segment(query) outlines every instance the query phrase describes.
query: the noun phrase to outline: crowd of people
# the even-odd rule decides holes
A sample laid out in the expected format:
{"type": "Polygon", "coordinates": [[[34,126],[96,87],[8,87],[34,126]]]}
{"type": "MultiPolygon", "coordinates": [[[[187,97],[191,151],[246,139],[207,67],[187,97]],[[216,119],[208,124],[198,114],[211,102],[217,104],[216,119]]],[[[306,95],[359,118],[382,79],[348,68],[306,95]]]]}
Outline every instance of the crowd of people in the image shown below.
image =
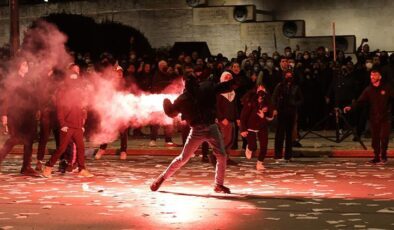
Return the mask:
{"type": "MultiPolygon", "coordinates": [[[[336,109],[341,111],[345,110],[345,115],[352,126],[356,127],[355,141],[367,133],[370,126],[375,156],[371,163],[385,163],[387,159],[387,149],[391,118],[390,90],[394,83],[394,56],[384,51],[370,51],[364,39],[353,59],[342,51],[330,52],[324,47],[320,47],[313,51],[299,51],[286,47],[283,52],[264,53],[261,49],[238,51],[235,57],[230,59],[220,54],[210,57],[200,57],[197,51],[190,54],[182,53],[175,58],[164,55],[148,56],[131,51],[128,57],[116,58],[108,53],[104,53],[95,61],[88,53],[82,54],[71,53],[75,61],[65,70],[52,69],[47,77],[48,86],[40,92],[34,91],[34,86],[28,77],[30,68],[28,60],[19,61],[17,70],[6,67],[7,57],[3,54],[0,70],[4,95],[2,99],[2,122],[10,135],[0,152],[0,163],[16,144],[24,144],[24,155],[21,173],[25,175],[51,177],[52,168],[60,157],[61,172],[72,171],[77,167],[81,176],[89,177],[94,176],[85,168],[84,139],[96,132],[97,114],[85,108],[83,97],[86,83],[92,80],[92,72],[105,72],[108,68],[115,73],[120,90],[135,94],[141,93],[154,94],[161,93],[176,80],[183,79],[185,83],[184,98],[195,95],[197,105],[192,103],[167,113],[170,117],[182,112],[182,135],[183,143],[176,144],[172,141],[174,125],[164,125],[165,147],[188,146],[192,149],[184,151],[177,167],[185,163],[199,145],[203,145],[202,161],[214,163],[222,169],[228,164],[238,164],[228,157],[225,164],[221,154],[208,154],[208,141],[215,152],[227,153],[231,149],[243,148],[248,159],[252,158],[257,149],[257,139],[260,145],[256,169],[263,171],[268,142],[268,134],[270,130],[275,130],[275,159],[289,162],[292,158],[292,146],[301,146],[297,139],[300,130],[321,129],[329,129],[335,127],[330,122],[316,126],[321,118],[326,116],[336,109]],[[388,97],[377,110],[373,99],[362,94],[368,89],[373,76],[380,75],[379,82],[387,88],[380,93],[388,97]],[[213,121],[220,131],[217,135],[222,136],[223,146],[218,144],[220,138],[215,140],[203,135],[190,145],[190,138],[205,130],[213,121]],[[44,163],[45,147],[52,130],[57,144],[57,150],[48,161],[44,163]],[[375,118],[385,120],[384,129],[372,119],[368,122],[368,110],[378,114],[383,108],[387,116],[375,118]],[[32,145],[36,138],[38,125],[40,128],[36,168],[32,169],[32,145]],[[14,78],[12,86],[8,86],[5,76],[14,78]],[[356,106],[362,101],[371,103],[371,108],[364,106],[356,106]],[[242,137],[242,146],[238,146],[238,138],[242,137]],[[36,94],[43,94],[37,102],[36,94]],[[207,87],[206,91],[195,88],[207,87]],[[206,82],[215,85],[206,86],[206,82]]],[[[120,159],[127,159],[127,143],[130,126],[119,130],[121,140],[120,159]]],[[[150,137],[149,146],[157,146],[159,125],[150,125],[150,137]]],[[[152,190],[157,190],[161,183],[174,173],[175,169],[171,168],[168,173],[161,176],[152,190]]],[[[108,143],[102,143],[94,158],[100,159],[105,153],[108,143]]],[[[132,127],[134,135],[141,134],[141,127],[132,127]]],[[[217,184],[222,185],[223,175],[219,174],[217,184]]],[[[227,191],[224,187],[218,187],[219,191],[227,191]]]]}

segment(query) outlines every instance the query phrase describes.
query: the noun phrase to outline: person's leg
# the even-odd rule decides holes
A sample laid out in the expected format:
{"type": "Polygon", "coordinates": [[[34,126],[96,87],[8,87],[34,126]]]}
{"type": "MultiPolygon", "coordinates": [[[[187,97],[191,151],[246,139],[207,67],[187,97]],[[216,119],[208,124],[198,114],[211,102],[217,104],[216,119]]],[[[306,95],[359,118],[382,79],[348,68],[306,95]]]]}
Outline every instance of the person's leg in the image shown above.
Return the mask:
{"type": "Polygon", "coordinates": [[[174,131],[174,127],[172,123],[171,125],[167,125],[162,128],[164,129],[165,141],[166,143],[170,143],[174,142],[172,140],[173,133],[174,131]]]}
{"type": "Polygon", "coordinates": [[[120,150],[121,152],[125,152],[127,151],[128,143],[128,136],[129,128],[127,128],[123,130],[120,133],[120,150]]]}
{"type": "Polygon", "coordinates": [[[273,158],[277,159],[281,159],[283,155],[283,145],[284,139],[285,127],[284,123],[286,122],[284,118],[282,118],[282,114],[280,118],[278,117],[277,125],[275,135],[275,157],[273,158]]]}
{"type": "Polygon", "coordinates": [[[370,162],[372,163],[376,163],[380,161],[380,153],[381,149],[380,142],[380,135],[381,131],[380,128],[381,128],[379,123],[371,120],[370,124],[372,141],[371,142],[372,147],[374,152],[374,159],[370,162]]]}
{"type": "Polygon", "coordinates": [[[159,127],[158,125],[151,125],[150,128],[150,139],[155,141],[157,140],[159,127]]]}
{"type": "Polygon", "coordinates": [[[85,151],[83,137],[83,133],[82,129],[74,129],[73,132],[72,139],[76,146],[77,157],[77,161],[79,169],[79,171],[86,169],[85,162],[85,151]]]}
{"type": "Polygon", "coordinates": [[[268,130],[267,128],[263,128],[259,130],[258,135],[259,142],[260,146],[260,153],[258,157],[258,161],[264,161],[265,158],[267,153],[268,145],[268,130]]]}
{"type": "Polygon", "coordinates": [[[391,122],[389,119],[381,124],[381,131],[380,135],[381,141],[381,160],[383,161],[387,161],[387,152],[390,135],[391,129],[391,122]]]}
{"type": "Polygon", "coordinates": [[[199,145],[203,142],[204,138],[204,132],[206,132],[207,131],[192,128],[181,153],[180,155],[175,158],[167,168],[161,175],[161,176],[164,180],[169,178],[170,177],[185,164],[189,161],[189,159],[193,156],[195,151],[198,149],[199,145]]]}
{"type": "Polygon", "coordinates": [[[106,150],[108,146],[108,144],[106,143],[102,144],[99,146],[100,151],[101,150],[106,150]]]}
{"type": "Polygon", "coordinates": [[[224,183],[225,172],[227,165],[227,156],[226,151],[224,145],[222,134],[221,134],[217,125],[215,124],[209,126],[209,137],[208,141],[212,147],[212,148],[217,160],[216,164],[215,179],[215,184],[218,185],[223,185],[224,183]]]}
{"type": "Polygon", "coordinates": [[[39,161],[43,161],[44,159],[46,148],[47,143],[49,139],[51,128],[50,119],[49,114],[43,114],[43,116],[40,121],[40,125],[39,142],[37,152],[37,160],[39,161]]]}
{"type": "Polygon", "coordinates": [[[53,167],[56,163],[59,158],[65,151],[71,140],[73,133],[74,132],[70,129],[66,132],[61,131],[60,134],[60,145],[59,147],[47,162],[46,165],[46,166],[51,167],[53,167]]]}
{"type": "Polygon", "coordinates": [[[292,157],[293,135],[294,124],[295,118],[293,115],[289,115],[285,122],[285,160],[290,160],[292,157]]]}
{"type": "Polygon", "coordinates": [[[21,143],[21,140],[18,140],[20,139],[14,136],[12,134],[5,142],[3,145],[3,146],[0,151],[0,165],[1,163],[12,149],[13,149],[13,147],[19,143],[21,143]]]}

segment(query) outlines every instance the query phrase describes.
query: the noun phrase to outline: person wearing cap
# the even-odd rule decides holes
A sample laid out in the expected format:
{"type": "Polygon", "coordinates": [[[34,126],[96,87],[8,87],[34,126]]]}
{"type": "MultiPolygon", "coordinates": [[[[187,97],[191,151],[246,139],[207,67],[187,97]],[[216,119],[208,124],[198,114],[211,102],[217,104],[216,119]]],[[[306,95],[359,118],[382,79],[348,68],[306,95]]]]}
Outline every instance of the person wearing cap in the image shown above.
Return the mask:
{"type": "Polygon", "coordinates": [[[294,83],[293,74],[290,70],[285,73],[284,79],[276,86],[272,96],[272,102],[276,111],[278,111],[273,113],[275,116],[277,112],[277,124],[275,136],[275,149],[274,147],[275,156],[274,158],[278,160],[282,159],[283,153],[283,145],[285,142],[285,151],[284,158],[285,162],[289,162],[293,156],[292,147],[292,133],[295,121],[296,121],[297,109],[303,102],[303,97],[300,88],[294,83]]]}
{"type": "Polygon", "coordinates": [[[10,153],[14,146],[18,144],[23,144],[23,161],[20,173],[26,176],[31,176],[35,177],[40,175],[31,166],[34,139],[36,138],[37,132],[37,117],[39,109],[38,92],[37,86],[29,73],[29,66],[26,60],[23,60],[18,63],[18,67],[17,71],[6,79],[5,85],[6,95],[1,112],[2,124],[5,128],[8,127],[10,136],[4,143],[3,147],[0,150],[0,165],[8,153],[10,153]]]}
{"type": "Polygon", "coordinates": [[[48,178],[52,178],[52,169],[59,158],[65,151],[71,140],[76,144],[77,159],[77,163],[79,170],[79,176],[86,177],[91,177],[95,176],[86,169],[85,161],[83,133],[85,132],[84,126],[86,118],[86,95],[84,95],[84,90],[79,77],[79,65],[74,64],[69,67],[69,71],[64,83],[59,89],[56,95],[56,108],[57,116],[60,127],[60,146],[46,163],[41,176],[48,178]]]}
{"type": "Polygon", "coordinates": [[[153,191],[157,191],[165,180],[170,177],[185,164],[189,161],[203,141],[209,142],[217,159],[214,191],[220,193],[231,193],[229,188],[223,185],[227,163],[227,156],[222,136],[218,126],[215,121],[216,117],[216,94],[232,91],[237,85],[234,79],[229,81],[217,84],[210,80],[206,80],[199,83],[194,74],[189,74],[186,78],[184,92],[172,103],[167,98],[163,102],[164,112],[170,117],[176,117],[180,112],[191,127],[190,132],[182,151],[180,155],[175,158],[164,172],[159,175],[153,182],[149,188],[153,191]]]}

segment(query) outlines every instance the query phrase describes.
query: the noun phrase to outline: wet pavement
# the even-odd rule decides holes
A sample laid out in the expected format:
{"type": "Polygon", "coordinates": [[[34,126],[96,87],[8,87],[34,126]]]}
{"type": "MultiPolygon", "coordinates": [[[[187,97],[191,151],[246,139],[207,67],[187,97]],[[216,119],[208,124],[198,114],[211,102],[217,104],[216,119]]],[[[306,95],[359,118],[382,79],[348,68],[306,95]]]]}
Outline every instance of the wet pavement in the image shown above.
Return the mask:
{"type": "Polygon", "coordinates": [[[149,186],[153,179],[161,173],[172,160],[174,156],[129,155],[127,161],[120,161],[118,157],[109,155],[99,160],[88,159],[87,164],[89,170],[97,176],[93,178],[80,178],[77,173],[62,174],[55,172],[52,179],[24,177],[19,174],[21,155],[9,155],[3,164],[0,176],[0,229],[394,229],[394,165],[392,161],[385,165],[368,165],[365,158],[296,158],[293,162],[286,164],[277,164],[270,158],[265,161],[266,171],[255,171],[255,159],[247,160],[243,157],[233,157],[240,165],[228,167],[225,184],[231,188],[232,194],[217,194],[212,191],[214,174],[213,166],[208,163],[202,163],[200,157],[195,157],[176,174],[162,185],[158,192],[150,192],[149,186]]]}

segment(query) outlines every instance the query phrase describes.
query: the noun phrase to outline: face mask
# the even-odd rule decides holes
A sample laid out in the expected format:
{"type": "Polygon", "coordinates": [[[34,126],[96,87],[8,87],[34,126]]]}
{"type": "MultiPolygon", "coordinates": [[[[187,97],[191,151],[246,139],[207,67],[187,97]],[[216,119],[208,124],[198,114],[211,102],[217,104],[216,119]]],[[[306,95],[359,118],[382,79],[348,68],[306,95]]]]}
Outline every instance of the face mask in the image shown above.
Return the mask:
{"type": "Polygon", "coordinates": [[[366,68],[368,69],[372,69],[373,65],[373,64],[369,62],[365,64],[366,68]]]}
{"type": "Polygon", "coordinates": [[[304,59],[309,59],[309,55],[304,55],[304,57],[303,55],[304,59]]]}
{"type": "Polygon", "coordinates": [[[274,59],[277,60],[279,59],[279,56],[275,56],[277,55],[273,56],[274,59]]]}
{"type": "Polygon", "coordinates": [[[290,68],[293,68],[295,67],[295,63],[290,63],[288,64],[292,67],[290,68]]]}
{"type": "Polygon", "coordinates": [[[259,72],[260,70],[260,68],[259,67],[255,67],[253,68],[255,72],[259,72]]]}
{"type": "Polygon", "coordinates": [[[287,52],[284,54],[288,57],[292,56],[291,55],[291,52],[287,52]]]}
{"type": "Polygon", "coordinates": [[[268,62],[266,63],[267,67],[272,68],[273,67],[273,63],[272,62],[268,62]]]}

